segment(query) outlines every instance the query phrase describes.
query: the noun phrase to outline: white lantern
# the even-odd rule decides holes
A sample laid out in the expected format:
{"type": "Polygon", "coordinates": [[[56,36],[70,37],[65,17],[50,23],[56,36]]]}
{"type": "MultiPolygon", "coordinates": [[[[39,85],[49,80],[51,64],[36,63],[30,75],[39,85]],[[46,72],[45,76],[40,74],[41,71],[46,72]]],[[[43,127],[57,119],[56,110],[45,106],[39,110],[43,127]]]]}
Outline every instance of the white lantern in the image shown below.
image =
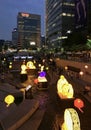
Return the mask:
{"type": "Polygon", "coordinates": [[[64,115],[64,122],[62,126],[62,130],[81,130],[80,125],[80,120],[78,114],[75,109],[71,108],[69,108],[65,110],[64,115]]]}

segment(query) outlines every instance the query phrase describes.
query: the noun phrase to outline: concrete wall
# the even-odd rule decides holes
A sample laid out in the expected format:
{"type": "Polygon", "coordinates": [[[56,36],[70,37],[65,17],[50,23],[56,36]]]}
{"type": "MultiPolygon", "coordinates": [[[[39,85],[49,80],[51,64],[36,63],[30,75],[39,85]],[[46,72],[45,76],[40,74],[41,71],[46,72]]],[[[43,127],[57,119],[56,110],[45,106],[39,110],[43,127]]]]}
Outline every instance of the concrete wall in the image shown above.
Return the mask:
{"type": "Polygon", "coordinates": [[[57,58],[56,59],[56,63],[58,67],[63,67],[65,69],[66,66],[72,66],[78,68],[80,68],[83,73],[83,74],[84,75],[80,76],[83,80],[91,83],[91,63],[86,63],[73,61],[65,60],[57,58]],[[86,64],[88,67],[89,68],[85,68],[86,64]]]}

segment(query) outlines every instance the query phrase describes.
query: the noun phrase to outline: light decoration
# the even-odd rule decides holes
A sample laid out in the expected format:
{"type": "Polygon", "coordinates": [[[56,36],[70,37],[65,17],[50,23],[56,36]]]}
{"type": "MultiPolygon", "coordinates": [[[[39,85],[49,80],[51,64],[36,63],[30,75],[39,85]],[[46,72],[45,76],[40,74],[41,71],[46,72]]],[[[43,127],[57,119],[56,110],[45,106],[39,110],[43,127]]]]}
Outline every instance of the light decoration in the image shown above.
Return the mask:
{"type": "Polygon", "coordinates": [[[35,84],[38,84],[38,78],[35,78],[34,81],[35,84]]]}
{"type": "Polygon", "coordinates": [[[77,107],[83,114],[83,112],[82,108],[84,107],[84,102],[80,99],[78,98],[74,100],[74,106],[77,107]]]}
{"type": "Polygon", "coordinates": [[[84,69],[88,69],[88,65],[83,66],[86,68],[84,69]]]}
{"type": "Polygon", "coordinates": [[[21,67],[21,74],[26,74],[28,72],[26,70],[27,68],[25,64],[22,64],[21,67]]]}
{"type": "Polygon", "coordinates": [[[41,69],[41,73],[44,69],[44,66],[41,66],[40,71],[41,69]]]}
{"type": "Polygon", "coordinates": [[[84,71],[80,71],[79,75],[80,73],[81,77],[84,73],[82,72],[84,71]]]}
{"type": "Polygon", "coordinates": [[[9,107],[11,103],[12,104],[13,103],[15,99],[14,96],[10,95],[6,96],[4,100],[7,105],[5,106],[9,107]]]}
{"type": "Polygon", "coordinates": [[[44,66],[41,66],[41,71],[39,72],[38,81],[39,82],[47,82],[47,80],[45,76],[46,76],[46,72],[44,70],[44,66]]]}
{"type": "Polygon", "coordinates": [[[68,68],[69,67],[65,66],[65,70],[68,70],[68,68]]]}
{"type": "Polygon", "coordinates": [[[47,81],[46,77],[42,77],[38,76],[38,82],[47,82],[47,81]]]}
{"type": "Polygon", "coordinates": [[[60,98],[63,99],[68,99],[66,98],[70,99],[68,98],[73,98],[74,93],[72,85],[68,83],[68,82],[64,76],[62,75],[61,74],[60,78],[57,83],[57,92],[60,98]]]}
{"type": "Polygon", "coordinates": [[[26,88],[26,92],[27,91],[31,88],[33,87],[30,85],[29,84],[26,88]]]}
{"type": "Polygon", "coordinates": [[[41,77],[45,77],[46,76],[46,72],[44,71],[43,71],[39,73],[40,78],[41,77]]]}
{"type": "Polygon", "coordinates": [[[9,65],[9,69],[13,68],[12,67],[12,62],[10,62],[9,65]]]}
{"type": "Polygon", "coordinates": [[[60,129],[65,130],[81,130],[80,125],[80,120],[78,114],[76,110],[72,108],[67,108],[66,110],[65,108],[64,117],[64,122],[61,127],[63,127],[60,129]]]}
{"type": "Polygon", "coordinates": [[[30,45],[36,45],[36,43],[34,42],[30,42],[30,45]]]}
{"type": "Polygon", "coordinates": [[[44,68],[47,70],[49,70],[49,67],[44,68]]]}
{"type": "Polygon", "coordinates": [[[29,17],[29,14],[27,13],[21,13],[22,17],[29,17]]]}
{"type": "Polygon", "coordinates": [[[27,65],[27,69],[36,69],[36,68],[33,62],[32,61],[28,61],[26,67],[27,65]]]}
{"type": "Polygon", "coordinates": [[[41,67],[41,64],[38,64],[39,67],[41,67]]]}

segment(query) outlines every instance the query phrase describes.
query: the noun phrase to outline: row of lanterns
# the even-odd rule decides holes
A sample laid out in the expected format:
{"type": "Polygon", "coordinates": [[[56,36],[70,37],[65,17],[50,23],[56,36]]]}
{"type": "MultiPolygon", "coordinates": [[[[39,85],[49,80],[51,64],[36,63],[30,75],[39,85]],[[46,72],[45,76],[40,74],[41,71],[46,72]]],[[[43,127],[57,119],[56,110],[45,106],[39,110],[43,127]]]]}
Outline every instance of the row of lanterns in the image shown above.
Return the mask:
{"type": "MultiPolygon", "coordinates": [[[[76,98],[75,100],[74,95],[74,90],[72,86],[67,80],[64,76],[65,75],[61,75],[57,83],[57,90],[58,96],[59,96],[61,100],[67,99],[70,100],[68,99],[73,99],[74,101],[74,106],[77,108],[83,113],[83,112],[82,108],[84,107],[84,103],[80,98],[76,98]]],[[[80,125],[80,121],[77,111],[73,108],[66,108],[64,112],[64,121],[61,127],[62,130],[81,130],[80,125]]]]}

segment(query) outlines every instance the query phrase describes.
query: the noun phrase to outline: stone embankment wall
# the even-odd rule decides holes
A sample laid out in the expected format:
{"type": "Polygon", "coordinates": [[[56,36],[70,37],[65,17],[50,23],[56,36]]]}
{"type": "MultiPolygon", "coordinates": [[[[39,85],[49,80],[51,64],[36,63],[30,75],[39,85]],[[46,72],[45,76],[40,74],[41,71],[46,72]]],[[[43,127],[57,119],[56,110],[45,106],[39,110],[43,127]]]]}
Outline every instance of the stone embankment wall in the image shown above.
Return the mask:
{"type": "Polygon", "coordinates": [[[79,68],[83,73],[83,75],[79,75],[80,77],[81,79],[82,77],[82,80],[86,81],[90,83],[91,83],[91,63],[78,62],[74,61],[65,60],[57,58],[56,58],[55,62],[56,60],[56,64],[58,67],[62,67],[64,70],[66,66],[71,66],[77,68],[79,68]]]}

